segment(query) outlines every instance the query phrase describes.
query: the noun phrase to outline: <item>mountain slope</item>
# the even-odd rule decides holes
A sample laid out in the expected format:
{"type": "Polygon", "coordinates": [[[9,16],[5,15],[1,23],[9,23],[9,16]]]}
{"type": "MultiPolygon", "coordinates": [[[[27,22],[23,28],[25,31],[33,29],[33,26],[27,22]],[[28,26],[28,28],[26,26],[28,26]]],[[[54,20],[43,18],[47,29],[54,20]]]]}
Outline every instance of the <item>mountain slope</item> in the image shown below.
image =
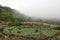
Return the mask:
{"type": "Polygon", "coordinates": [[[0,4],[0,20],[1,24],[3,21],[4,23],[9,22],[14,25],[20,25],[20,22],[22,22],[26,20],[26,18],[25,20],[26,16],[20,13],[14,9],[9,8],[11,7],[1,6],[0,4]]]}

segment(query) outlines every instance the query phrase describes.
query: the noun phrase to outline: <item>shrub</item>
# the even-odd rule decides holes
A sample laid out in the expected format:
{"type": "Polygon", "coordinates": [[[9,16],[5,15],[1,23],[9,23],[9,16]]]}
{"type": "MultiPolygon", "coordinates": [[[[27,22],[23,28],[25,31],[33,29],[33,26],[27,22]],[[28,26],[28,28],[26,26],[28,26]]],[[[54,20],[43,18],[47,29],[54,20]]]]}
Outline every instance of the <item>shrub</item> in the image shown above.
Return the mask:
{"type": "Polygon", "coordinates": [[[60,30],[60,27],[55,27],[52,29],[60,30]]]}

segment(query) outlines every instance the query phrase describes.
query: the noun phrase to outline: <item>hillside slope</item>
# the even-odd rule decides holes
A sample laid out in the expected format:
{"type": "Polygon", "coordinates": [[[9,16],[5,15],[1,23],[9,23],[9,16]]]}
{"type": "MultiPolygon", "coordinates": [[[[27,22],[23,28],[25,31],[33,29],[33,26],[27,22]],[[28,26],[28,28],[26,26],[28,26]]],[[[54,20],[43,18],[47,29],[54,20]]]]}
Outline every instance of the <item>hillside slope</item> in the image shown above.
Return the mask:
{"type": "Polygon", "coordinates": [[[27,20],[25,15],[24,15],[20,13],[16,10],[14,9],[9,8],[11,7],[1,6],[0,4],[0,23],[4,23],[9,22],[14,25],[20,25],[20,22],[26,21],[27,20]]]}

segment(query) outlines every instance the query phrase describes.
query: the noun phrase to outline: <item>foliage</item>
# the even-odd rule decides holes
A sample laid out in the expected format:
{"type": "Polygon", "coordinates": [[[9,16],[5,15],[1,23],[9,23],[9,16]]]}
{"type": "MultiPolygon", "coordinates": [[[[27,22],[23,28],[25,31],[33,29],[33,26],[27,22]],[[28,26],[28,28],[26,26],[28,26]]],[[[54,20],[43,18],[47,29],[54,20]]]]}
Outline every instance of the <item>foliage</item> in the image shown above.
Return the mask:
{"type": "Polygon", "coordinates": [[[1,24],[3,21],[6,25],[6,23],[9,22],[7,25],[11,26],[13,26],[11,25],[16,26],[20,25],[20,23],[25,21],[28,20],[24,18],[26,18],[25,15],[24,15],[20,13],[14,9],[9,8],[11,7],[1,6],[0,4],[0,20],[1,24]]]}
{"type": "Polygon", "coordinates": [[[55,27],[52,29],[59,30],[60,30],[60,27],[55,27]]]}

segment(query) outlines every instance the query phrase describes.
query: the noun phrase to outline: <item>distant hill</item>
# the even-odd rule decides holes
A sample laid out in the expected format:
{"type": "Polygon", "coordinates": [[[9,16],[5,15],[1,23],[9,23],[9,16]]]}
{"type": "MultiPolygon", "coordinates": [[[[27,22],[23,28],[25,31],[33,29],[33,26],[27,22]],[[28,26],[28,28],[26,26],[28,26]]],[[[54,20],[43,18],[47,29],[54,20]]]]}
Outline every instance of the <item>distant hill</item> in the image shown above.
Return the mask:
{"type": "Polygon", "coordinates": [[[28,21],[28,17],[21,13],[16,10],[9,7],[3,6],[0,5],[0,23],[5,22],[3,23],[9,22],[14,25],[20,25],[21,22],[28,21]]]}
{"type": "Polygon", "coordinates": [[[6,6],[1,6],[0,4],[0,24],[4,23],[3,24],[5,23],[6,25],[7,21],[9,25],[19,25],[22,23],[20,22],[33,22],[31,21],[36,22],[40,22],[52,24],[56,24],[60,25],[60,20],[54,19],[47,19],[39,18],[29,17],[23,14],[16,10],[6,6]],[[10,23],[11,24],[9,24],[9,23],[10,23]]]}

